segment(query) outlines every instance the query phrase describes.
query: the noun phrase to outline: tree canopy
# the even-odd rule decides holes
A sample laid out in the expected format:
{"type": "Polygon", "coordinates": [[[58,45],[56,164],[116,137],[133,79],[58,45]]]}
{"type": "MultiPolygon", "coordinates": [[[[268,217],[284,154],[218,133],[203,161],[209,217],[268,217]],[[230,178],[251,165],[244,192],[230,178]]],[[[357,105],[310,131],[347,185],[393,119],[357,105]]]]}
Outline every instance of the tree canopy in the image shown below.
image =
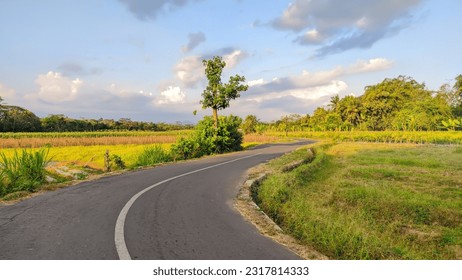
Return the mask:
{"type": "Polygon", "coordinates": [[[213,110],[213,116],[215,129],[218,127],[218,111],[229,107],[230,101],[240,97],[240,92],[247,91],[248,86],[241,83],[245,83],[245,77],[237,75],[231,76],[228,83],[222,83],[221,76],[224,68],[226,64],[221,57],[216,56],[209,60],[203,60],[203,64],[205,67],[205,74],[208,80],[208,84],[202,95],[203,99],[201,102],[203,109],[210,108],[213,110]]]}

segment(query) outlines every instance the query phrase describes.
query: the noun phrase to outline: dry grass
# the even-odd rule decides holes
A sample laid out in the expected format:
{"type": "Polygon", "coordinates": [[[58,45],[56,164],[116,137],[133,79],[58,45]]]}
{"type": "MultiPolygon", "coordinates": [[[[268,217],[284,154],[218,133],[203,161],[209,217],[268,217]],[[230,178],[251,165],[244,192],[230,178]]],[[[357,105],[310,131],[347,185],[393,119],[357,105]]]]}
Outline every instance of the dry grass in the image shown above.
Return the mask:
{"type": "Polygon", "coordinates": [[[77,138],[73,137],[47,138],[27,138],[15,139],[11,138],[5,139],[0,139],[0,148],[37,148],[45,146],[59,147],[78,146],[114,145],[130,145],[153,144],[158,144],[175,143],[177,138],[175,135],[161,135],[157,136],[153,135],[154,136],[133,136],[113,137],[109,136],[99,137],[77,138]]]}
{"type": "MultiPolygon", "coordinates": [[[[175,143],[180,136],[187,136],[188,132],[183,135],[175,133],[167,134],[156,134],[144,135],[135,132],[132,136],[109,136],[87,137],[75,137],[71,136],[57,137],[38,137],[8,138],[0,138],[0,148],[38,148],[46,146],[57,147],[82,146],[113,145],[134,145],[157,144],[167,144],[175,143]]],[[[261,135],[256,134],[244,135],[244,143],[269,143],[278,141],[280,138],[276,136],[261,135]]]]}
{"type": "Polygon", "coordinates": [[[269,143],[276,142],[281,140],[281,137],[268,135],[250,134],[244,136],[244,143],[269,143]]]}

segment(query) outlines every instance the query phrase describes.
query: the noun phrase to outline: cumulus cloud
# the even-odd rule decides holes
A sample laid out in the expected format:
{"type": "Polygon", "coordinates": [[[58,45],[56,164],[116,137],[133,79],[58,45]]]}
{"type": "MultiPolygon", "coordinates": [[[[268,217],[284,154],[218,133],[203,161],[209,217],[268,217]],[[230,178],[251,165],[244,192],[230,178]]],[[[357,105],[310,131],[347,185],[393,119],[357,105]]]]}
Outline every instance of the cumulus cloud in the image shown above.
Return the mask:
{"type": "Polygon", "coordinates": [[[167,11],[176,9],[184,6],[193,1],[189,0],[120,0],[118,1],[124,4],[129,11],[140,20],[153,20],[157,18],[158,14],[167,11]]]}
{"type": "Polygon", "coordinates": [[[412,19],[411,11],[420,4],[422,0],[403,0],[399,1],[379,0],[375,1],[363,0],[346,0],[342,1],[330,0],[294,0],[278,19],[273,20],[272,26],[277,29],[294,31],[297,35],[295,42],[304,45],[322,45],[316,52],[319,57],[356,48],[368,48],[381,39],[394,35],[408,26],[412,19]]]}
{"type": "Polygon", "coordinates": [[[245,99],[261,104],[271,104],[270,100],[284,100],[288,98],[295,99],[299,102],[305,104],[309,101],[316,101],[319,107],[319,100],[338,94],[344,93],[348,88],[347,83],[341,79],[347,76],[357,74],[384,70],[392,66],[392,62],[383,58],[376,58],[368,60],[360,60],[348,66],[339,66],[329,70],[314,72],[303,71],[297,75],[273,78],[272,80],[257,79],[248,81],[249,89],[244,96],[245,99]]]}
{"type": "Polygon", "coordinates": [[[198,32],[196,33],[192,33],[188,35],[188,41],[187,45],[182,48],[183,52],[188,52],[192,50],[198,46],[200,44],[206,40],[205,34],[202,32],[198,32]]]}
{"type": "Polygon", "coordinates": [[[161,97],[162,98],[158,99],[155,103],[160,105],[165,104],[171,104],[184,103],[185,101],[186,96],[184,92],[182,91],[180,87],[176,87],[170,86],[168,88],[160,93],[161,97]]]}
{"type": "Polygon", "coordinates": [[[59,103],[69,101],[71,101],[75,99],[83,83],[83,81],[78,78],[72,79],[63,76],[61,73],[57,72],[49,71],[48,73],[39,75],[35,81],[39,85],[39,89],[38,96],[41,99],[50,103],[59,103]]]}
{"type": "Polygon", "coordinates": [[[204,78],[204,68],[202,64],[202,58],[199,56],[189,56],[184,58],[178,63],[174,67],[174,71],[178,79],[183,82],[186,87],[193,87],[204,78]]]}

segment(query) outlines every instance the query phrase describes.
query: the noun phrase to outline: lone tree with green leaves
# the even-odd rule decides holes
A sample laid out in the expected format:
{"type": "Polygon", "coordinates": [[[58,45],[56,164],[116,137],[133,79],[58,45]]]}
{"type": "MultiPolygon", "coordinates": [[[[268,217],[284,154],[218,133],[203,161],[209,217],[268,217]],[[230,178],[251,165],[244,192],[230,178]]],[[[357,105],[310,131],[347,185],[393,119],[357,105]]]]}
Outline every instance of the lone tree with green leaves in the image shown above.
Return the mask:
{"type": "Polygon", "coordinates": [[[216,56],[209,60],[203,60],[203,64],[205,67],[205,73],[208,80],[208,84],[202,95],[203,99],[201,102],[203,109],[212,108],[213,112],[214,127],[218,129],[218,111],[229,107],[230,101],[240,97],[240,92],[247,91],[248,86],[241,83],[245,83],[245,77],[237,75],[231,76],[229,82],[224,84],[221,80],[222,71],[226,64],[221,57],[216,56]]]}

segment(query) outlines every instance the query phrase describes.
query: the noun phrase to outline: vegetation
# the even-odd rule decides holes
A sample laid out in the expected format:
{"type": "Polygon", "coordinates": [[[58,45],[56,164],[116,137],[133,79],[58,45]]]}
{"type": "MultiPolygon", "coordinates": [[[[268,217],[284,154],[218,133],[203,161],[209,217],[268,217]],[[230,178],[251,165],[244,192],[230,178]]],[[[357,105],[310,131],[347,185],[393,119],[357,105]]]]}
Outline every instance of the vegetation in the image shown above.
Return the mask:
{"type": "Polygon", "coordinates": [[[101,132],[65,132],[61,133],[51,132],[29,133],[0,133],[0,147],[5,148],[9,148],[26,147],[30,148],[46,146],[58,147],[63,146],[83,146],[106,145],[137,144],[153,144],[174,143],[179,136],[183,136],[191,134],[193,130],[183,130],[179,131],[158,132],[138,131],[123,131],[101,132]]]}
{"type": "Polygon", "coordinates": [[[229,81],[227,84],[223,84],[221,80],[222,71],[226,64],[221,57],[216,56],[209,60],[203,60],[203,64],[205,67],[205,74],[208,80],[208,84],[202,95],[203,99],[201,102],[203,109],[210,108],[213,110],[214,127],[218,128],[218,111],[229,107],[230,101],[240,97],[240,92],[247,91],[248,86],[240,83],[245,83],[245,77],[237,75],[231,76],[229,81]]]}
{"type": "Polygon", "coordinates": [[[138,167],[143,166],[152,166],[160,163],[164,163],[172,161],[173,159],[169,152],[164,149],[161,145],[156,145],[154,146],[150,146],[145,148],[138,156],[134,165],[138,167]]]}
{"type": "Polygon", "coordinates": [[[288,133],[275,131],[277,132],[267,132],[266,135],[282,136],[286,135],[293,138],[331,139],[333,140],[347,142],[370,142],[393,143],[440,144],[462,144],[462,131],[381,131],[326,131],[322,132],[316,131],[310,131],[290,132],[288,133]]]}
{"type": "MultiPolygon", "coordinates": [[[[275,168],[276,172],[261,184],[258,192],[257,201],[262,209],[269,214],[287,231],[305,243],[333,259],[460,259],[462,240],[462,193],[460,189],[462,182],[462,167],[461,146],[436,146],[401,144],[390,145],[377,143],[343,143],[335,145],[331,143],[316,146],[316,158],[309,164],[301,166],[286,174],[275,168]]],[[[306,158],[306,153],[298,151],[291,158],[306,158]]]]}
{"type": "Polygon", "coordinates": [[[239,129],[242,122],[241,118],[231,115],[229,116],[220,116],[217,129],[214,127],[215,123],[212,117],[204,117],[204,119],[199,122],[192,137],[188,138],[181,138],[172,148],[172,153],[175,159],[186,159],[200,157],[206,155],[216,154],[242,150],[243,136],[239,129]]]}
{"type": "Polygon", "coordinates": [[[279,120],[269,123],[258,122],[249,127],[251,133],[256,126],[259,131],[276,131],[288,133],[298,131],[415,131],[462,130],[462,75],[458,75],[452,88],[449,84],[444,85],[437,91],[428,90],[424,83],[419,83],[410,77],[400,76],[392,79],[388,78],[375,85],[366,86],[363,95],[357,97],[349,95],[341,98],[337,95],[332,97],[328,106],[316,108],[312,114],[301,115],[293,114],[284,116],[279,120]]]}
{"type": "Polygon", "coordinates": [[[110,119],[73,119],[61,114],[57,115],[50,115],[41,119],[31,112],[23,108],[16,106],[0,105],[0,132],[79,132],[124,131],[166,131],[192,129],[193,125],[180,123],[172,124],[133,121],[127,118],[122,118],[117,121],[110,119]]]}
{"type": "Polygon", "coordinates": [[[49,150],[45,149],[41,149],[34,152],[26,150],[22,150],[21,152],[15,151],[13,157],[7,157],[4,153],[0,153],[0,197],[10,193],[21,191],[33,192],[36,188],[45,182],[46,176],[46,172],[45,168],[50,160],[49,155],[48,157],[49,150]]]}
{"type": "Polygon", "coordinates": [[[41,131],[41,126],[40,119],[36,115],[29,111],[20,107],[16,106],[9,106],[0,104],[0,132],[9,132],[28,131],[32,132],[37,131],[41,131]]]}

